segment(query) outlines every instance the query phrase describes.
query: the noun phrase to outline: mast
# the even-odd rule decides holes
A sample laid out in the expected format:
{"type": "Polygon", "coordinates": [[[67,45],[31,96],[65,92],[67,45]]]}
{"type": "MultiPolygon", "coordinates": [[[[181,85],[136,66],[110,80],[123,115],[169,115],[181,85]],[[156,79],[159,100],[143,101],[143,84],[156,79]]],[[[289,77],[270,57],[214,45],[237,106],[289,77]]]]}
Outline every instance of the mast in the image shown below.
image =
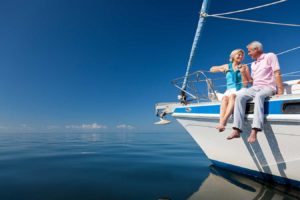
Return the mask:
{"type": "Polygon", "coordinates": [[[183,99],[186,99],[184,90],[186,89],[187,85],[187,81],[190,70],[195,53],[195,52],[197,48],[198,42],[200,38],[201,33],[203,28],[204,23],[206,14],[209,1],[210,0],[203,0],[202,7],[201,6],[200,16],[197,27],[191,50],[187,66],[186,72],[184,78],[183,84],[181,90],[181,94],[183,99]]]}

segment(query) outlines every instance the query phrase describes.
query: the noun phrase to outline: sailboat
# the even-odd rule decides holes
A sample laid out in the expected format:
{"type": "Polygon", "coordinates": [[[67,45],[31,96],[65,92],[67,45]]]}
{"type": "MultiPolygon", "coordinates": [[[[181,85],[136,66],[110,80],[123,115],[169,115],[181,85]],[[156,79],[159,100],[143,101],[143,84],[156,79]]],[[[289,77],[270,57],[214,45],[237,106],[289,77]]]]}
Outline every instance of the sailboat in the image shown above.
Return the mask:
{"type": "MultiPolygon", "coordinates": [[[[265,100],[265,120],[263,132],[259,132],[258,137],[256,142],[251,144],[247,142],[248,134],[251,130],[251,124],[253,117],[253,102],[247,103],[246,115],[244,123],[244,129],[241,138],[228,141],[225,137],[231,133],[231,128],[227,128],[222,134],[215,130],[219,120],[220,102],[220,94],[215,88],[214,80],[209,77],[207,72],[199,70],[190,74],[190,68],[206,17],[211,16],[219,18],[269,24],[293,26],[300,26],[296,24],[285,24],[281,23],[242,19],[226,17],[225,15],[233,13],[247,11],[273,5],[287,1],[283,0],[247,9],[225,13],[217,15],[207,15],[207,6],[210,0],[204,0],[202,4],[199,21],[187,67],[185,76],[174,80],[172,84],[180,90],[180,95],[178,95],[179,102],[171,103],[160,103],[156,104],[156,111],[161,120],[165,120],[165,116],[169,115],[176,119],[187,131],[201,148],[213,165],[236,172],[264,180],[293,186],[300,187],[300,111],[300,80],[291,80],[284,83],[285,91],[284,95],[278,96],[273,96],[265,100]],[[206,92],[205,96],[198,94],[199,90],[206,92]],[[198,87],[195,85],[202,85],[198,87]]],[[[299,46],[281,53],[285,53],[300,49],[299,46]]],[[[232,117],[228,122],[227,127],[232,127],[232,117]]],[[[292,72],[293,75],[300,72],[292,72]]],[[[159,124],[167,124],[169,123],[163,122],[159,124]]]]}

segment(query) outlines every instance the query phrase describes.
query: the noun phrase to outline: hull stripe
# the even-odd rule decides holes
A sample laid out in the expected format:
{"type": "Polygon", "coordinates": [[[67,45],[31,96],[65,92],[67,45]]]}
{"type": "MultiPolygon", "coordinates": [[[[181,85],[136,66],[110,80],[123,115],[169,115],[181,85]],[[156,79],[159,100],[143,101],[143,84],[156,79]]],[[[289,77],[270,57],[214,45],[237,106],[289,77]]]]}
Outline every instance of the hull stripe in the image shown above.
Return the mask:
{"type": "MultiPolygon", "coordinates": [[[[180,107],[175,109],[174,112],[174,113],[178,113],[197,114],[219,114],[220,110],[220,104],[213,104],[207,103],[209,104],[203,104],[195,106],[195,105],[180,107]]],[[[283,113],[282,112],[282,106],[284,103],[296,101],[293,99],[291,100],[284,100],[270,101],[266,101],[264,107],[265,114],[285,114],[283,113]]],[[[299,102],[300,100],[298,99],[297,101],[299,102]]]]}

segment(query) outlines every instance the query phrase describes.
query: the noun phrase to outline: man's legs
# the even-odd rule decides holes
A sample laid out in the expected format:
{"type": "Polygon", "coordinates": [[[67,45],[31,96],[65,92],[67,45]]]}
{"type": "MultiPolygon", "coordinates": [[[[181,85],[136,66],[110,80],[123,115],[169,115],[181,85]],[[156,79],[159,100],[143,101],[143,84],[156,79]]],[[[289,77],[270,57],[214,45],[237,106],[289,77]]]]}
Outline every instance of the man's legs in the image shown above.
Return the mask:
{"type": "Polygon", "coordinates": [[[240,136],[240,133],[243,127],[243,123],[245,115],[246,103],[248,100],[252,98],[253,94],[252,88],[248,88],[250,89],[246,89],[237,94],[236,100],[235,101],[234,112],[233,131],[233,132],[226,138],[230,140],[231,139],[236,138],[240,136]]]}
{"type": "Polygon", "coordinates": [[[264,87],[257,92],[254,99],[254,114],[252,126],[252,130],[250,135],[248,138],[248,142],[251,143],[255,142],[257,137],[257,132],[262,130],[263,129],[264,117],[264,104],[266,97],[268,97],[272,95],[274,93],[272,89],[268,87],[264,87]]]}

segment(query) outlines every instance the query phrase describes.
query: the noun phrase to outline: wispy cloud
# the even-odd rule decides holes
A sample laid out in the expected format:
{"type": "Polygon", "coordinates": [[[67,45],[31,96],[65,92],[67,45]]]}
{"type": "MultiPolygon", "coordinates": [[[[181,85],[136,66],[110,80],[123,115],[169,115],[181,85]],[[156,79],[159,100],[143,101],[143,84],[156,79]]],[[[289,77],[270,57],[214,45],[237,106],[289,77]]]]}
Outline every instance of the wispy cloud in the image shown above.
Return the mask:
{"type": "Polygon", "coordinates": [[[33,126],[23,123],[21,124],[14,124],[4,125],[0,125],[0,130],[3,131],[13,132],[28,131],[33,131],[35,128],[33,126]]]}
{"type": "Polygon", "coordinates": [[[0,125],[0,129],[8,129],[8,127],[6,126],[0,125]]]}
{"type": "Polygon", "coordinates": [[[61,126],[55,125],[48,125],[45,127],[48,131],[49,130],[61,129],[61,126]]]}
{"type": "Polygon", "coordinates": [[[30,126],[26,124],[20,124],[20,127],[25,129],[26,128],[30,128],[30,126]]]}
{"type": "Polygon", "coordinates": [[[107,127],[106,125],[102,125],[97,123],[92,123],[90,124],[73,125],[66,125],[65,128],[68,129],[78,129],[89,130],[102,129],[106,129],[107,127]]]}
{"type": "Polygon", "coordinates": [[[116,128],[119,129],[126,129],[131,130],[135,128],[131,125],[123,124],[119,124],[121,125],[117,125],[116,128]]]}
{"type": "Polygon", "coordinates": [[[23,123],[24,124],[20,124],[18,128],[22,130],[31,130],[35,129],[31,126],[27,124],[23,123]]]}

